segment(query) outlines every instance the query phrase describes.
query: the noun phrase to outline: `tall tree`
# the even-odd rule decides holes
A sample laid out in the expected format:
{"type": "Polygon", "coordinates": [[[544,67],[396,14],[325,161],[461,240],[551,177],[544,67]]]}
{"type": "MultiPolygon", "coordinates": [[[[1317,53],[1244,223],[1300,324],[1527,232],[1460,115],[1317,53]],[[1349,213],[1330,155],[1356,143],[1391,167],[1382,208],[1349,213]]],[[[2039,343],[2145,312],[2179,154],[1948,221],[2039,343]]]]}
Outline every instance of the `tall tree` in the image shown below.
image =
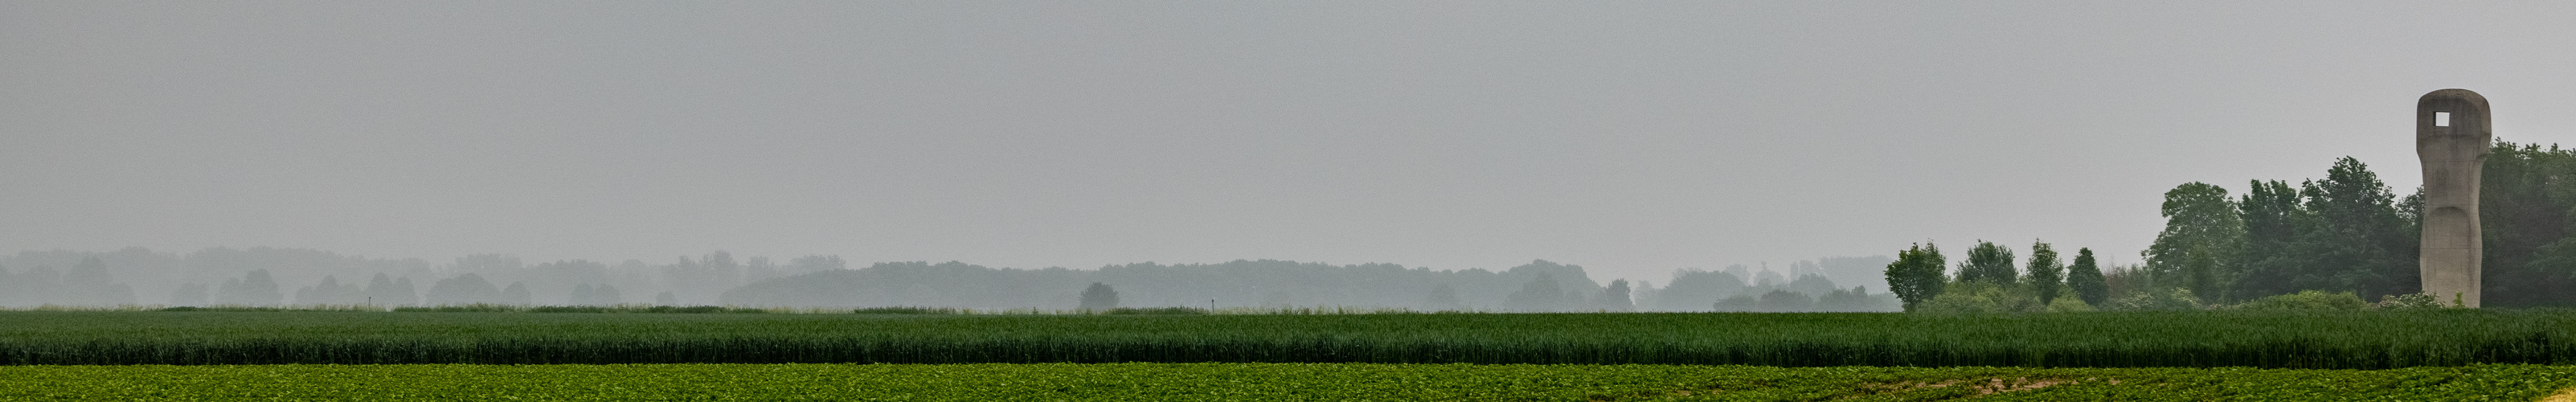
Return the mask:
{"type": "Polygon", "coordinates": [[[2030,277],[2028,282],[2037,295],[2041,304],[2046,305],[2059,296],[2059,289],[2063,282],[2065,268],[2050,244],[2040,241],[2034,241],[2027,267],[2030,277]]]}
{"type": "Polygon", "coordinates": [[[2418,233],[2409,233],[2407,224],[2396,211],[2393,193],[2365,165],[2353,158],[2346,157],[2338,160],[2329,170],[2326,179],[2303,182],[2301,194],[2305,199],[2304,207],[2315,215],[2317,225],[2301,234],[2295,253],[2306,256],[2316,270],[2338,271],[2331,284],[2346,287],[2320,290],[2355,290],[2368,300],[2387,295],[2420,292],[2420,281],[2417,265],[2418,233]]]}
{"type": "Polygon", "coordinates": [[[1919,307],[1941,293],[1947,281],[1944,274],[1947,263],[1935,244],[1927,242],[1899,252],[1896,260],[1888,265],[1884,274],[1887,280],[1890,292],[1898,296],[1904,310],[1910,312],[1917,311],[1919,307]]]}
{"type": "Polygon", "coordinates": [[[2012,262],[2014,258],[2012,251],[2007,247],[1980,240],[1978,244],[1967,252],[1967,260],[1960,263],[1959,279],[1964,282],[1981,282],[2008,285],[2016,283],[2018,279],[2018,274],[2012,262]]]}
{"type": "Polygon", "coordinates": [[[1079,303],[1080,309],[1095,311],[1104,311],[1117,308],[1119,304],[1118,293],[1110,286],[1100,282],[1094,282],[1081,293],[1079,303]]]}
{"type": "Polygon", "coordinates": [[[2080,248],[2078,254],[2069,268],[2068,284],[2078,298],[2093,306],[2103,306],[2109,297],[2109,286],[2092,252],[2087,248],[2080,248]]]}
{"type": "MultiPolygon", "coordinates": [[[[2499,141],[2483,162],[2480,189],[2480,219],[2483,238],[2483,303],[2488,306],[2507,307],[2576,306],[2576,292],[2563,291],[2576,284],[2576,237],[2570,237],[2571,225],[2576,225],[2576,199],[2576,149],[2546,148],[2499,141]]],[[[2411,224],[2420,220],[2420,187],[2417,195],[2398,209],[2411,224]]]]}
{"type": "Polygon", "coordinates": [[[2236,204],[2222,187],[2199,182],[2181,184],[2166,193],[2160,212],[2167,221],[2164,229],[2142,254],[2146,259],[2146,277],[2158,287],[2191,287],[2193,275],[2215,284],[2226,282],[2231,270],[2227,263],[2242,252],[2245,227],[2236,204]]]}
{"type": "Polygon", "coordinates": [[[2283,181],[2256,181],[2250,181],[2250,191],[2239,200],[2239,214],[2245,226],[2245,247],[2238,277],[2228,293],[2247,299],[2270,295],[2294,293],[2300,289],[2293,283],[2315,282],[2311,278],[2317,276],[2310,264],[2304,264],[2304,257],[2293,248],[2302,229],[2315,226],[2313,214],[2305,209],[2298,191],[2283,181]]]}
{"type": "Polygon", "coordinates": [[[1602,293],[1600,307],[1609,311],[1633,311],[1633,301],[1631,297],[1631,290],[1628,282],[1624,278],[1613,281],[1602,293]]]}

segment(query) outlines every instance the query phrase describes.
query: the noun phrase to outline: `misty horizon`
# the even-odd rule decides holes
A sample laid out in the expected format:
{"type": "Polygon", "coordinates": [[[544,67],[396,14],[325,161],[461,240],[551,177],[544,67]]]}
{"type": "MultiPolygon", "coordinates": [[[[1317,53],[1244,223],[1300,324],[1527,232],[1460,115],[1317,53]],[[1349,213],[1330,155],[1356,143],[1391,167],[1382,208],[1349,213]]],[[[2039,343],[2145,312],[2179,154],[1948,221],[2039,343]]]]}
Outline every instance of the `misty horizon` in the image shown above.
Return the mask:
{"type": "MultiPolygon", "coordinates": [[[[179,306],[246,305],[250,306],[349,305],[424,306],[471,304],[552,305],[716,305],[774,307],[870,307],[907,306],[986,309],[1069,308],[1080,285],[1088,280],[1122,287],[1132,307],[1198,307],[1202,297],[1209,307],[1293,308],[1326,306],[1444,310],[1545,311],[1604,309],[1616,293],[1620,311],[1705,311],[1729,297],[1752,297],[1778,289],[1813,299],[1842,292],[1886,298],[1883,284],[1868,280],[1888,257],[1831,257],[1793,262],[1783,269],[1734,265],[1715,270],[1677,269],[1668,278],[1595,278],[1582,267],[1539,260],[1506,269],[1435,270],[1391,264],[1338,265],[1272,260],[1238,260],[1208,264],[1131,263],[1090,269],[985,267],[957,262],[884,262],[855,266],[837,256],[809,255],[786,259],[715,252],[658,264],[631,258],[615,263],[572,260],[532,263],[501,254],[469,255],[440,265],[420,258],[381,259],[309,249],[213,247],[183,254],[132,247],[110,252],[26,251],[0,258],[0,275],[10,286],[0,289],[0,307],[150,305],[179,306]],[[949,283],[957,271],[970,275],[1041,276],[1045,279],[1004,279],[1013,286],[1038,288],[992,291],[993,283],[949,283]],[[855,271],[876,275],[856,282],[818,285],[855,271]],[[1269,281],[1290,277],[1332,284],[1285,285],[1269,281]],[[1527,290],[1547,281],[1544,297],[1561,299],[1531,300],[1527,290]],[[246,280],[270,289],[254,292],[243,287],[246,280]],[[951,272],[927,277],[916,276],[924,270],[951,272]]],[[[1866,312],[1892,309],[1894,304],[1837,306],[1866,312]]]]}

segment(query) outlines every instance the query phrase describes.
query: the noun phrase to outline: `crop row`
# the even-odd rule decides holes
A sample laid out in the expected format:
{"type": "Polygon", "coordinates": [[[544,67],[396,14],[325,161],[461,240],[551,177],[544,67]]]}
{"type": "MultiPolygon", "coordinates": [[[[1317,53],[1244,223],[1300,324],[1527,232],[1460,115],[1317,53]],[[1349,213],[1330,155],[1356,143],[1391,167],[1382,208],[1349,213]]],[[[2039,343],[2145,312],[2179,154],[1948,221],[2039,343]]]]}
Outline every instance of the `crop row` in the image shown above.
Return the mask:
{"type": "Polygon", "coordinates": [[[1655,365],[1464,365],[1199,363],[1195,364],[1103,364],[846,365],[842,364],[506,365],[45,366],[0,368],[1,400],[500,400],[1248,400],[1622,400],[1855,401],[1940,400],[1969,397],[1991,400],[2286,401],[2335,400],[2531,401],[2576,383],[2576,367],[2505,365],[2365,371],[2354,370],[2133,368],[2120,369],[1946,368],[1687,366],[1655,365]]]}
{"type": "Polygon", "coordinates": [[[2246,367],[2364,369],[2483,364],[2576,364],[2576,312],[2560,310],[2453,310],[2409,312],[2170,312],[1998,315],[1681,313],[1667,314],[1408,314],[1297,316],[941,316],[937,315],[380,313],[340,312],[0,312],[0,365],[218,364],[369,364],[872,363],[1055,363],[1176,362],[1582,364],[1683,364],[1797,366],[2246,367]]]}

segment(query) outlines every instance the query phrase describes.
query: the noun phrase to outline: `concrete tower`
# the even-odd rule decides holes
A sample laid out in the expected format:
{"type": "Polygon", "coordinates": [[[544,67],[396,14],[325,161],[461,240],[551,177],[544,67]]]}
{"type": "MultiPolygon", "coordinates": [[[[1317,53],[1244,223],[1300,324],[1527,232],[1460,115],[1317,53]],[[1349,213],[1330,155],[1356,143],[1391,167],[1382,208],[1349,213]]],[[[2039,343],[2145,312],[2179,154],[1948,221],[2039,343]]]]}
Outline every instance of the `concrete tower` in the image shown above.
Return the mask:
{"type": "Polygon", "coordinates": [[[2482,234],[2479,218],[2479,197],[2482,163],[2492,144],[2488,104],[2481,95],[2465,89],[2442,89],[2423,95],[2419,100],[2417,115],[2417,146],[2424,176],[2424,205],[2420,255],[2420,272],[2423,290],[2446,304],[2455,298],[2468,307],[2480,307],[2482,282],[2482,234]]]}

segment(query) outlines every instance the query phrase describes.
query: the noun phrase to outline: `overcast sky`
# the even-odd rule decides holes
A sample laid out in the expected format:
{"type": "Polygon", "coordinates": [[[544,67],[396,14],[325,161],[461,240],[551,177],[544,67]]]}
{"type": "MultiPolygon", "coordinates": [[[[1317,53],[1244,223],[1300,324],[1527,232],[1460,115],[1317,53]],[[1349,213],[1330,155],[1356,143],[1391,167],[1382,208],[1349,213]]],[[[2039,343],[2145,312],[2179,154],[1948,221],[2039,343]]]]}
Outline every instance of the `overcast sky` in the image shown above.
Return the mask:
{"type": "Polygon", "coordinates": [[[282,246],[441,262],[467,253],[661,262],[720,249],[747,256],[841,255],[855,262],[927,260],[1028,267],[1269,259],[1495,269],[1541,259],[1586,266],[1599,278],[1665,279],[1671,269],[1886,254],[1929,239],[1956,253],[1981,238],[2023,249],[2035,238],[2133,263],[2161,226],[2160,193],[2180,183],[2205,180],[2241,193],[2247,180],[2319,178],[2335,157],[2359,157],[2403,195],[2422,181],[2411,143],[2414,100],[2437,88],[2471,88],[2492,100],[2496,135],[2512,142],[2576,142],[2576,2],[1419,2],[529,2],[0,1],[0,250],[282,246]]]}

